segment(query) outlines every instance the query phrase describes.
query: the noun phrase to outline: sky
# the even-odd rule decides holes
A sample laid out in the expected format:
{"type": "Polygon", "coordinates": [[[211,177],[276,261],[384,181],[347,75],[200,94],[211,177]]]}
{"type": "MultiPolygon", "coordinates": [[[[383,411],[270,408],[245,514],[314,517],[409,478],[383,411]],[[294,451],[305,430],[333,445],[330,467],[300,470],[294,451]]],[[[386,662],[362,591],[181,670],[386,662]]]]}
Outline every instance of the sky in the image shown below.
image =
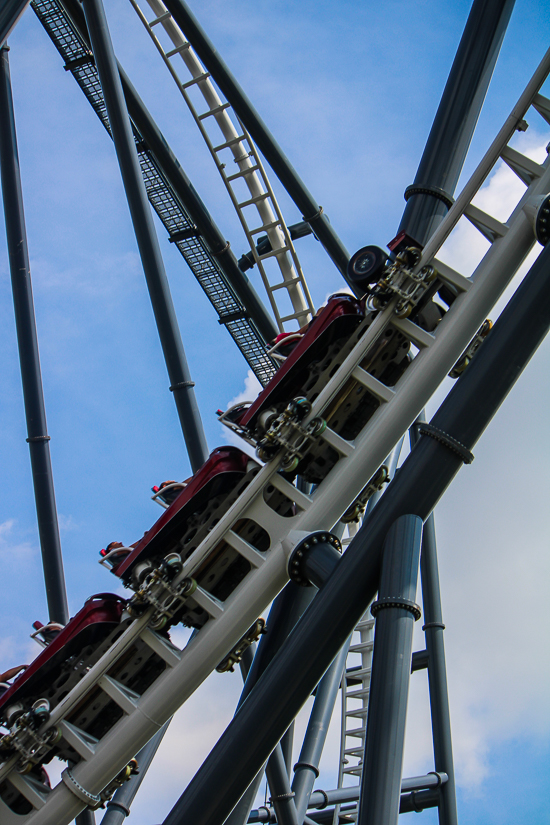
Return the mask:
{"type": "MultiPolygon", "coordinates": [[[[10,58],[43,381],[70,610],[74,615],[88,595],[117,588],[97,561],[99,549],[112,540],[135,541],[160,515],[148,489],[166,478],[185,478],[190,474],[146,289],[112,143],[29,8],[10,39],[10,58]]],[[[544,342],[474,450],[475,463],[463,469],[438,506],[436,514],[459,814],[461,825],[547,823],[549,732],[548,582],[550,570],[547,519],[549,437],[546,414],[550,344],[544,342]]],[[[351,253],[370,242],[383,246],[395,235],[404,206],[403,191],[412,181],[469,9],[469,2],[345,2],[268,0],[206,0],[191,7],[351,253]]],[[[2,566],[0,669],[32,659],[39,651],[29,637],[33,620],[47,618],[30,471],[5,240],[0,231],[0,481],[5,492],[0,505],[0,558],[2,566]]],[[[107,0],[106,8],[116,53],[238,258],[247,243],[208,153],[171,80],[127,1],[107,0]]],[[[160,225],[160,243],[210,449],[227,442],[214,413],[251,387],[247,366],[160,225]]],[[[231,718],[240,690],[239,674],[211,676],[177,715],[132,810],[131,825],[159,824],[231,718]]],[[[464,170],[463,181],[472,172],[549,46],[548,2],[518,0],[464,170]]],[[[411,679],[405,764],[406,776],[433,770],[426,678],[422,671],[411,679]]],[[[316,307],[342,287],[342,280],[318,243],[310,237],[297,242],[297,250],[316,307]]],[[[477,203],[505,220],[519,196],[514,174],[498,167],[477,203]]],[[[445,260],[465,275],[472,271],[484,248],[475,231],[460,227],[445,249],[445,260]]],[[[550,137],[542,120],[534,118],[517,146],[540,161],[550,137]]],[[[336,711],[317,787],[332,788],[337,766],[338,716],[336,711]]],[[[300,220],[299,212],[275,185],[288,224],[300,220]]],[[[448,380],[428,405],[432,415],[451,385],[448,380]]],[[[437,821],[434,810],[420,814],[427,825],[437,821]]]]}

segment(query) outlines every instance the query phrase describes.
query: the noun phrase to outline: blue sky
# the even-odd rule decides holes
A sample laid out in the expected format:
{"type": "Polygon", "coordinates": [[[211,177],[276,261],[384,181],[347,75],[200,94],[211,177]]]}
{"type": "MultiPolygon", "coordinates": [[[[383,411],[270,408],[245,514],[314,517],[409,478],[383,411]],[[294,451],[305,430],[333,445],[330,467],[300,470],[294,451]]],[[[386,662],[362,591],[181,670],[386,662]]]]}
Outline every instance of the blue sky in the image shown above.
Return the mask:
{"type": "MultiPolygon", "coordinates": [[[[114,588],[108,573],[97,565],[97,551],[111,540],[134,541],[161,512],[148,498],[151,485],[167,478],[185,478],[189,472],[112,144],[29,8],[10,40],[10,58],[46,405],[71,612],[75,613],[89,594],[114,588]]],[[[542,346],[476,448],[475,464],[463,470],[436,510],[460,813],[462,824],[547,822],[548,750],[548,537],[546,524],[549,440],[547,423],[549,342],[542,346]]],[[[402,191],[412,181],[470,5],[465,2],[288,2],[203,0],[195,13],[351,252],[370,242],[383,246],[396,232],[404,204],[402,191]]],[[[0,507],[0,557],[3,567],[1,662],[8,666],[37,655],[28,637],[33,619],[46,617],[4,235],[0,231],[0,474],[4,494],[0,507]]],[[[108,0],[106,7],[117,54],[238,257],[245,249],[245,239],[206,148],[133,11],[124,0],[108,0]]],[[[161,227],[159,237],[210,449],[227,441],[213,414],[243,390],[247,367],[161,227]]],[[[133,825],[153,825],[161,821],[231,716],[240,687],[236,676],[213,675],[177,717],[132,813],[133,825]]],[[[518,0],[465,169],[471,173],[549,45],[548,3],[518,0]]],[[[426,684],[416,673],[411,688],[406,764],[408,775],[432,769],[426,684]]],[[[296,246],[316,306],[341,286],[340,277],[316,241],[306,237],[296,246]]],[[[449,245],[448,260],[462,272],[471,267],[477,240],[460,233],[449,245]]],[[[482,197],[495,209],[513,202],[513,178],[499,171],[482,197]]],[[[522,137],[524,150],[539,155],[550,138],[539,121],[522,137]]],[[[336,732],[332,732],[318,787],[334,783],[336,732]]],[[[301,218],[283,192],[280,201],[289,224],[301,218]]],[[[427,823],[435,822],[434,812],[422,814],[427,823]]],[[[431,403],[434,411],[447,387],[431,403]]]]}

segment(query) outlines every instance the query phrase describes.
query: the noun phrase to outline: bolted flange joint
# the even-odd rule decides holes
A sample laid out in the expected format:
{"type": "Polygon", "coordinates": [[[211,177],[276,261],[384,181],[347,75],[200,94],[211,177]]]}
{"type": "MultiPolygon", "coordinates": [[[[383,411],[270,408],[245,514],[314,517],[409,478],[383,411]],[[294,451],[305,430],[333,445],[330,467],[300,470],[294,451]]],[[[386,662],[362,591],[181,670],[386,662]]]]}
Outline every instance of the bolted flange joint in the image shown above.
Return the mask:
{"type": "Polygon", "coordinates": [[[313,553],[320,552],[324,545],[325,551],[329,548],[332,552],[336,551],[341,554],[342,550],[342,546],[340,540],[334,535],[326,531],[319,531],[311,534],[297,544],[289,559],[288,566],[289,578],[297,584],[304,587],[308,587],[317,582],[312,581],[307,569],[308,565],[308,560],[313,553]]]}

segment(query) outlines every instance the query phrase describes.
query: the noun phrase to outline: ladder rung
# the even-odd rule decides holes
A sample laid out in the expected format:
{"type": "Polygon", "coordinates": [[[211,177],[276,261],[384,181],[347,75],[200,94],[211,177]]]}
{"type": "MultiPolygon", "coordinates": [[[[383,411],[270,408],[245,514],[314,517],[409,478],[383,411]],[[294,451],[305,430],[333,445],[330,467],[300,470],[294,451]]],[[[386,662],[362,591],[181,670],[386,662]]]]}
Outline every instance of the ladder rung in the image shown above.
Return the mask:
{"type": "Polygon", "coordinates": [[[375,640],[364,642],[354,645],[350,646],[349,652],[359,652],[373,649],[374,641],[375,640]]]}
{"type": "MultiPolygon", "coordinates": [[[[252,230],[248,230],[250,235],[255,235],[268,230],[269,229],[277,227],[281,227],[281,223],[278,219],[270,223],[265,224],[252,230]]],[[[260,167],[255,167],[258,168],[260,167]]]]}
{"type": "Polygon", "coordinates": [[[175,55],[185,51],[190,48],[190,43],[187,41],[181,44],[170,51],[165,53],[165,58],[170,58],[175,55]]]}
{"type": "Polygon", "coordinates": [[[251,198],[245,201],[238,204],[238,207],[241,208],[258,203],[270,197],[269,193],[262,193],[262,194],[251,198]]]}
{"type": "Polygon", "coordinates": [[[273,249],[265,254],[259,255],[260,260],[264,260],[273,257],[277,257],[282,254],[286,254],[290,248],[285,245],[276,249],[273,249]]]}
{"type": "Polygon", "coordinates": [[[207,118],[215,115],[222,112],[227,109],[232,105],[228,102],[220,105],[211,110],[208,111],[198,116],[198,120],[202,121],[207,118]]]}
{"type": "Polygon", "coordinates": [[[345,731],[345,736],[348,737],[348,736],[358,738],[364,738],[366,734],[366,727],[362,727],[354,729],[345,731]]]}
{"type": "Polygon", "coordinates": [[[345,716],[347,717],[362,718],[366,718],[368,712],[368,708],[361,708],[356,710],[346,711],[345,716]]]}
{"type": "Polygon", "coordinates": [[[242,135],[231,139],[222,144],[219,145],[213,148],[213,152],[219,152],[226,148],[230,147],[245,140],[246,140],[246,135],[242,135]]]}
{"type": "Polygon", "coordinates": [[[374,627],[375,622],[374,618],[369,618],[359,622],[356,626],[355,630],[358,631],[370,629],[374,627]]]}
{"type": "Polygon", "coordinates": [[[180,84],[180,88],[184,90],[194,85],[199,83],[199,82],[208,78],[211,76],[210,72],[205,72],[185,83],[180,84]]]}
{"type": "Polygon", "coordinates": [[[305,309],[290,315],[286,316],[280,318],[281,322],[284,323],[291,320],[297,320],[309,314],[309,310],[305,309]]]}
{"type": "Polygon", "coordinates": [[[480,233],[484,235],[491,244],[498,238],[504,236],[508,230],[508,227],[487,213],[470,203],[464,212],[464,215],[480,233]]]}
{"type": "Polygon", "coordinates": [[[364,749],[362,748],[349,748],[344,751],[345,756],[346,755],[353,756],[362,756],[363,754],[364,749]]]}
{"type": "Polygon", "coordinates": [[[370,687],[362,689],[355,691],[351,691],[346,693],[346,698],[351,699],[362,699],[370,694],[370,687]]]}
{"type": "Polygon", "coordinates": [[[296,277],[271,286],[269,288],[269,292],[273,292],[281,289],[296,285],[301,283],[301,278],[296,277]]]}
{"type": "Polygon", "coordinates": [[[346,677],[350,679],[357,679],[361,680],[364,677],[369,676],[371,672],[371,668],[369,667],[367,668],[362,668],[355,670],[350,670],[346,671],[346,677]]]}
{"type": "MultiPolygon", "coordinates": [[[[244,170],[226,177],[226,181],[230,182],[237,179],[242,178],[258,170],[260,166],[254,165],[244,170]]],[[[261,229],[258,231],[262,231],[261,229]]]]}
{"type": "Polygon", "coordinates": [[[507,145],[500,155],[501,158],[518,177],[528,186],[536,179],[540,177],[544,171],[544,167],[507,145]]]}
{"type": "Polygon", "coordinates": [[[171,18],[171,14],[168,10],[166,12],[162,14],[148,23],[148,26],[152,28],[154,26],[165,21],[166,20],[171,18]]]}

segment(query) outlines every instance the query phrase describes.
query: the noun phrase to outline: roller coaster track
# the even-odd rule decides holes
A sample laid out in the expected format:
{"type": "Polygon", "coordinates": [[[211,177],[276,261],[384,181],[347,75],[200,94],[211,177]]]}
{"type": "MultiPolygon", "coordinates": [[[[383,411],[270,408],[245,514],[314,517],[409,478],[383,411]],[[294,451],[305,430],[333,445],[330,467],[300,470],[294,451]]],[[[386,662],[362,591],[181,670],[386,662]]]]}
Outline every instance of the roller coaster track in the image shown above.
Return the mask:
{"type": "MultiPolygon", "coordinates": [[[[266,353],[266,342],[229,282],[225,273],[204,239],[197,232],[197,227],[163,172],[161,166],[147,145],[135,123],[132,124],[140,165],[150,203],[207,296],[241,352],[261,383],[265,385],[274,373],[273,363],[266,353]]],[[[99,78],[91,52],[62,5],[55,0],[34,0],[31,5],[38,18],[80,87],[109,134],[110,129],[99,78]]]]}
{"type": "Polygon", "coordinates": [[[1,825],[65,825],[90,803],[163,724],[170,718],[240,639],[288,580],[288,560],[297,542],[314,530],[329,530],[353,502],[465,350],[535,243],[534,229],[526,209],[550,189],[550,159],[540,166],[507,146],[531,105],[550,123],[550,101],[538,93],[550,70],[549,50],[506,123],[426,249],[418,266],[434,265],[442,282],[451,285],[458,295],[432,335],[394,312],[399,298],[392,299],[370,324],[358,328],[332,365],[332,377],[314,401],[306,421],[323,416],[342,390],[363,386],[379,406],[352,442],[344,439],[329,427],[317,437],[333,448],[339,458],[311,495],[302,493],[278,472],[285,455],[283,449],[262,468],[185,562],[173,585],[196,573],[207,559],[229,546],[248,563],[248,572],[223,602],[200,586],[190,597],[210,618],[183,649],[178,649],[148,627],[151,612],[125,624],[124,632],[54,709],[39,735],[56,725],[81,759],[63,774],[62,781],[51,790],[15,770],[15,758],[0,765],[0,784],[8,780],[28,801],[32,809],[26,815],[16,814],[0,800],[1,825]],[[501,157],[525,183],[525,191],[507,222],[501,222],[473,206],[472,200],[501,157]],[[417,348],[417,354],[393,388],[385,385],[361,366],[370,347],[391,329],[397,330],[417,348]],[[436,260],[439,249],[460,218],[466,217],[491,243],[470,279],[436,260]],[[139,638],[167,667],[141,696],[110,675],[117,662],[139,638]],[[118,706],[123,714],[98,741],[68,722],[71,712],[91,690],[103,690],[118,706]],[[269,547],[260,550],[243,538],[242,524],[247,521],[263,528],[269,538],[269,547]],[[271,505],[273,488],[294,505],[277,512],[271,505]]]}

